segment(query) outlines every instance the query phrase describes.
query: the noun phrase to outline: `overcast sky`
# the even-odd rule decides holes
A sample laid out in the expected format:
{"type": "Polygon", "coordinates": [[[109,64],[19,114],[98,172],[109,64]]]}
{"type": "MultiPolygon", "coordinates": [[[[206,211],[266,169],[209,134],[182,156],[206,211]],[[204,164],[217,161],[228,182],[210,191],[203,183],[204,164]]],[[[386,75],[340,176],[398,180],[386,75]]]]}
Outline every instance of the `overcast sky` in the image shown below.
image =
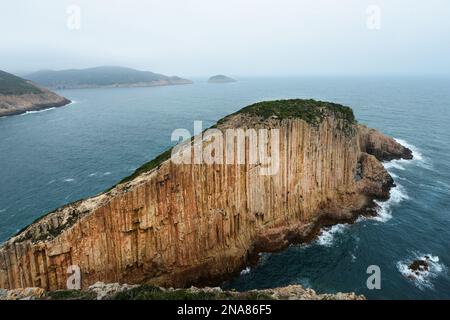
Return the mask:
{"type": "Polygon", "coordinates": [[[23,73],[40,69],[56,69],[90,67],[101,65],[121,65],[173,75],[188,76],[204,76],[220,73],[231,75],[284,75],[450,74],[450,1],[446,0],[308,0],[54,0],[0,0],[0,70],[23,73]],[[77,7],[81,12],[78,20],[77,7]]]}

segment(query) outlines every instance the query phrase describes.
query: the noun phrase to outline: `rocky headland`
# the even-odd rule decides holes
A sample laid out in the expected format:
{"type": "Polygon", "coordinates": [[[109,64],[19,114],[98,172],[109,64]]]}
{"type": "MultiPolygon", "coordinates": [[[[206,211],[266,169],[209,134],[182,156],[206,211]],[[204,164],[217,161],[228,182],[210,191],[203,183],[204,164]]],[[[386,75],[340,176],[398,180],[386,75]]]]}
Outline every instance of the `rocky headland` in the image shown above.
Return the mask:
{"type": "MultiPolygon", "coordinates": [[[[247,107],[218,121],[214,128],[221,132],[231,129],[266,129],[270,132],[279,132],[279,168],[274,175],[260,175],[261,163],[207,164],[177,164],[170,160],[170,150],[141,167],[134,174],[104,193],[88,199],[69,204],[44,216],[4,243],[0,248],[0,288],[10,289],[30,287],[39,287],[49,291],[65,289],[69,266],[78,265],[81,277],[81,288],[85,290],[99,281],[110,283],[146,284],[153,286],[186,288],[192,285],[216,285],[255,261],[259,252],[281,251],[291,243],[308,241],[318,234],[321,227],[344,221],[353,221],[359,214],[373,214],[374,199],[387,199],[394,182],[380,161],[403,158],[412,159],[411,151],[378,131],[358,124],[350,108],[336,104],[311,100],[283,100],[258,103],[247,107]]],[[[250,140],[248,136],[244,145],[244,158],[248,161],[250,140]]],[[[230,142],[236,158],[239,153],[233,138],[224,142],[228,147],[230,142]]],[[[201,146],[208,146],[210,141],[200,140],[201,146]]],[[[272,155],[273,149],[264,150],[272,155]]]]}
{"type": "Polygon", "coordinates": [[[3,71],[0,71],[0,117],[21,114],[30,111],[34,111],[63,106],[71,102],[71,101],[29,81],[3,71]]]}

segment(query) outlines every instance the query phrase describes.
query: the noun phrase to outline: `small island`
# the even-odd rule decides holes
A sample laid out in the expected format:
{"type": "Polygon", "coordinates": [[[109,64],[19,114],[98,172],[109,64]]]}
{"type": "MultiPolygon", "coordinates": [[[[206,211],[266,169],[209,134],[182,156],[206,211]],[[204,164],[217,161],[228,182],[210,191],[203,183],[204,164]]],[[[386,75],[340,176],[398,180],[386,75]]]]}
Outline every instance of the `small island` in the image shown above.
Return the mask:
{"type": "Polygon", "coordinates": [[[217,75],[213,76],[208,79],[208,83],[230,83],[238,81],[234,79],[226,76],[224,75],[217,75]]]}
{"type": "Polygon", "coordinates": [[[0,70],[0,117],[5,116],[21,114],[30,111],[35,111],[64,106],[71,102],[71,101],[48,90],[47,89],[37,85],[30,81],[0,70]]]}

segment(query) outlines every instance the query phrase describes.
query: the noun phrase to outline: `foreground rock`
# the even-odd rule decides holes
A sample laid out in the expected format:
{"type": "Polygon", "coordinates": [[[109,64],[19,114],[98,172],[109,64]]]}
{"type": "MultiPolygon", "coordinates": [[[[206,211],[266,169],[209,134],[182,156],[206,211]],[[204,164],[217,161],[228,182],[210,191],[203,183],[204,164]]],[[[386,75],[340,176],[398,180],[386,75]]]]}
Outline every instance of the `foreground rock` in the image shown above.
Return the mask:
{"type": "Polygon", "coordinates": [[[31,82],[2,71],[0,69],[0,117],[20,114],[29,111],[36,111],[51,108],[63,106],[71,102],[69,100],[60,96],[42,87],[38,86],[31,82]]]}
{"type": "Polygon", "coordinates": [[[352,293],[318,294],[313,289],[306,289],[299,285],[293,285],[279,288],[260,290],[254,290],[245,292],[225,291],[218,287],[212,288],[197,288],[193,287],[186,289],[175,289],[171,288],[167,289],[145,285],[132,285],[113,283],[107,284],[99,282],[83,291],[74,291],[63,290],[52,292],[45,292],[40,288],[31,288],[0,291],[0,300],[77,300],[81,299],[88,300],[200,300],[237,300],[235,299],[244,300],[365,300],[365,296],[352,293]]]}
{"type": "MultiPolygon", "coordinates": [[[[410,151],[385,135],[357,124],[350,108],[334,104],[307,100],[285,100],[259,103],[245,108],[219,121],[215,128],[222,132],[232,129],[267,129],[271,135],[279,134],[279,158],[277,170],[270,175],[261,174],[263,164],[250,162],[250,134],[241,150],[234,143],[234,137],[224,138],[225,153],[233,149],[232,164],[176,164],[169,160],[170,150],[137,170],[135,174],[101,195],[67,205],[45,216],[25,229],[0,247],[0,287],[9,289],[24,287],[40,287],[50,291],[66,288],[68,266],[78,266],[81,277],[81,287],[85,289],[99,281],[136,284],[143,283],[166,287],[188,287],[192,285],[214,285],[236,273],[252,262],[259,252],[285,249],[290,243],[307,241],[316,236],[322,226],[345,221],[354,221],[355,217],[373,205],[373,199],[387,199],[393,181],[379,160],[409,157],[410,151]],[[239,156],[246,158],[244,164],[238,161],[239,156]]],[[[270,149],[258,139],[253,139],[260,148],[270,149]]],[[[208,148],[210,141],[201,141],[195,144],[208,148]]]]}

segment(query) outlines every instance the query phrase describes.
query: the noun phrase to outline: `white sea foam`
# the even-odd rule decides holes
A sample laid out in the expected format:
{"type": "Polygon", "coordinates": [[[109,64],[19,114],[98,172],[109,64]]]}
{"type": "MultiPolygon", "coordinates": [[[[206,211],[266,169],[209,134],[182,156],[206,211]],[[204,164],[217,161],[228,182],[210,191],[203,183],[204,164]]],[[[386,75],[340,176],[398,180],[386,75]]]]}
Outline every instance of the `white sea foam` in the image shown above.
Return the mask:
{"type": "Polygon", "coordinates": [[[92,177],[93,177],[97,175],[96,171],[95,173],[92,173],[87,176],[92,177]]]}
{"type": "Polygon", "coordinates": [[[40,113],[48,111],[55,109],[55,107],[50,107],[52,108],[42,109],[43,110],[28,111],[20,115],[23,115],[21,116],[31,114],[40,113]]]}
{"type": "Polygon", "coordinates": [[[403,186],[397,183],[395,187],[390,190],[390,198],[386,201],[374,201],[377,205],[377,216],[370,218],[380,222],[385,222],[389,221],[392,217],[392,208],[402,202],[402,201],[410,199],[403,186]]]}
{"type": "Polygon", "coordinates": [[[405,189],[397,180],[409,181],[398,174],[391,171],[395,169],[402,171],[406,170],[406,167],[410,165],[416,165],[429,168],[431,167],[429,165],[418,148],[402,139],[394,139],[399,143],[411,150],[413,155],[413,160],[407,160],[403,159],[384,162],[383,164],[385,168],[390,174],[394,178],[396,186],[390,190],[390,198],[386,201],[374,201],[377,205],[377,216],[371,218],[361,217],[357,220],[372,219],[381,222],[388,222],[392,217],[392,209],[402,201],[410,199],[405,189]]]}
{"type": "Polygon", "coordinates": [[[413,159],[424,162],[425,160],[422,154],[419,149],[415,146],[402,139],[396,138],[394,138],[394,140],[402,145],[407,148],[411,150],[413,155],[413,159]]]}
{"type": "Polygon", "coordinates": [[[102,175],[106,176],[111,174],[111,172],[106,172],[102,175]]]}
{"type": "Polygon", "coordinates": [[[441,274],[446,271],[446,267],[440,260],[438,256],[434,256],[430,254],[415,253],[407,259],[402,261],[398,261],[396,265],[398,270],[404,277],[413,282],[419,289],[423,290],[427,288],[432,289],[434,284],[431,282],[441,274]],[[416,260],[427,261],[428,265],[428,270],[424,270],[415,272],[409,268],[410,264],[416,260]]]}
{"type": "Polygon", "coordinates": [[[432,168],[431,164],[428,161],[423,155],[419,149],[415,146],[402,139],[394,138],[395,141],[406,147],[412,151],[413,159],[409,160],[404,159],[392,160],[388,162],[384,162],[383,164],[386,169],[392,175],[391,169],[405,170],[407,166],[411,165],[415,165],[423,168],[431,170],[432,168]]]}
{"type": "Polygon", "coordinates": [[[240,275],[245,275],[249,273],[250,273],[251,269],[250,267],[246,267],[245,269],[240,272],[240,275]]]}
{"type": "MultiPolygon", "coordinates": [[[[32,114],[40,113],[56,109],[57,107],[50,107],[52,108],[48,108],[40,110],[34,110],[28,111],[24,113],[20,114],[22,116],[32,114]]],[[[57,108],[59,108],[75,104],[78,101],[71,101],[71,102],[64,106],[59,107],[57,108]]]]}
{"type": "Polygon", "coordinates": [[[68,178],[63,180],[66,182],[72,182],[76,180],[72,178],[68,178]]]}
{"type": "Polygon", "coordinates": [[[316,243],[319,245],[327,247],[331,247],[333,245],[335,237],[337,234],[341,234],[350,226],[347,224],[338,224],[331,227],[326,227],[321,230],[319,235],[317,239],[316,238],[316,243]]]}
{"type": "Polygon", "coordinates": [[[6,207],[5,209],[0,209],[0,213],[2,213],[6,211],[6,207]]]}
{"type": "MultiPolygon", "coordinates": [[[[405,168],[402,164],[401,162],[405,160],[393,160],[389,162],[384,162],[383,165],[384,166],[386,170],[392,169],[405,170],[405,168]]],[[[392,175],[392,172],[389,173],[392,175]]]]}

